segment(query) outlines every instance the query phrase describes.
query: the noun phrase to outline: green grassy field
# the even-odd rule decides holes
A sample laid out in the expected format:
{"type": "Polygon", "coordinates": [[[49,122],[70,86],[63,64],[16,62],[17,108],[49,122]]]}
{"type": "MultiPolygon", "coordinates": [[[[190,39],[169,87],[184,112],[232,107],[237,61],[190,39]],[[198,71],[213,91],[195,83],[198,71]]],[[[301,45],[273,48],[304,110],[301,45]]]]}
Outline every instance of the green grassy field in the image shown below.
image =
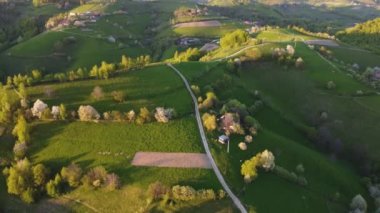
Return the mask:
{"type": "Polygon", "coordinates": [[[65,103],[69,110],[77,110],[80,105],[87,104],[91,104],[100,112],[115,110],[126,112],[132,109],[136,111],[140,108],[145,106],[152,110],[158,106],[171,107],[175,108],[179,115],[187,115],[193,111],[190,98],[180,81],[177,81],[177,76],[164,66],[150,67],[145,69],[122,74],[118,77],[107,80],[97,80],[70,82],[57,84],[36,86],[29,89],[29,93],[32,100],[39,98],[43,100],[50,105],[57,105],[61,103],[65,103]],[[91,98],[91,93],[95,86],[100,86],[105,94],[104,100],[98,101],[91,98]],[[124,92],[126,96],[126,101],[122,103],[114,103],[111,92],[115,90],[120,90],[124,92]],[[44,91],[46,87],[53,89],[55,94],[53,97],[45,97],[44,91]]]}
{"type": "Polygon", "coordinates": [[[357,63],[360,66],[361,70],[365,70],[368,66],[371,67],[380,66],[380,55],[375,54],[367,51],[366,50],[356,49],[353,47],[346,46],[342,46],[342,47],[335,48],[331,48],[329,49],[333,52],[333,56],[339,60],[344,62],[346,63],[353,64],[357,63]]]}
{"type": "MultiPolygon", "coordinates": [[[[0,62],[3,71],[10,75],[18,73],[24,73],[36,68],[43,70],[46,73],[63,72],[82,67],[90,68],[104,60],[110,62],[119,62],[122,55],[127,55],[133,57],[151,53],[148,46],[144,45],[146,39],[145,30],[151,23],[152,19],[150,15],[149,8],[142,2],[122,2],[112,5],[103,5],[99,3],[94,4],[109,12],[115,11],[121,7],[126,6],[131,9],[127,15],[113,14],[103,17],[95,23],[90,23],[86,25],[87,31],[76,28],[70,28],[57,31],[49,31],[16,45],[0,54],[0,62]],[[64,40],[73,36],[75,41],[71,43],[65,43],[64,40]],[[116,42],[111,42],[107,40],[111,36],[115,38],[116,42]]],[[[80,8],[85,7],[84,11],[88,11],[87,7],[93,7],[93,4],[80,6],[80,8]]]]}
{"type": "MultiPolygon", "coordinates": [[[[171,186],[177,184],[190,185],[196,188],[207,188],[220,189],[220,186],[212,170],[198,169],[175,169],[139,167],[134,167],[130,164],[134,154],[139,151],[178,152],[203,152],[196,123],[192,113],[192,106],[190,97],[179,78],[174,72],[165,66],[157,66],[124,74],[116,78],[108,80],[94,80],[39,86],[28,88],[31,99],[41,98],[50,105],[61,103],[66,103],[68,109],[75,110],[82,104],[90,104],[101,112],[111,110],[127,111],[133,109],[137,111],[139,107],[146,106],[151,109],[157,106],[174,107],[178,112],[179,117],[167,124],[151,123],[140,126],[135,124],[120,123],[52,122],[36,122],[32,124],[31,145],[29,151],[29,156],[34,163],[42,162],[51,168],[53,172],[58,172],[61,167],[67,165],[71,162],[76,162],[84,168],[90,168],[100,165],[104,166],[110,171],[117,173],[120,177],[123,183],[122,189],[115,192],[109,192],[102,190],[93,191],[80,188],[65,195],[73,199],[79,199],[100,211],[117,212],[123,211],[132,212],[141,211],[141,209],[154,209],[158,210],[163,207],[146,204],[147,196],[145,192],[149,184],[158,180],[171,186]],[[121,90],[126,92],[128,98],[126,102],[121,104],[114,104],[109,94],[113,90],[121,90]],[[105,98],[98,102],[91,100],[89,95],[95,85],[101,86],[106,94],[105,98]],[[55,96],[50,99],[43,99],[43,89],[47,86],[52,87],[55,91],[55,96]],[[102,155],[101,152],[110,152],[110,155],[102,155]]],[[[179,204],[172,208],[177,210],[182,208],[187,211],[199,210],[201,212],[207,212],[206,205],[216,210],[231,210],[232,206],[229,200],[210,202],[201,207],[199,201],[186,204],[179,204]]],[[[87,207],[68,201],[62,197],[54,201],[62,204],[50,208],[67,208],[77,212],[88,211],[87,207]]],[[[17,207],[17,200],[5,195],[4,190],[0,190],[0,197],[3,193],[5,205],[20,210],[25,209],[24,204],[17,207]]],[[[7,141],[0,150],[10,150],[13,143],[11,139],[7,141]]],[[[32,205],[31,209],[36,211],[43,205],[51,205],[43,201],[38,204],[32,205]]]]}
{"type": "Polygon", "coordinates": [[[194,37],[209,37],[213,38],[220,37],[239,28],[239,27],[234,24],[223,24],[222,26],[218,27],[187,27],[177,28],[173,29],[173,33],[174,32],[176,36],[182,36],[187,37],[185,36],[194,37]]]}
{"type": "MultiPolygon", "coordinates": [[[[333,96],[329,99],[337,101],[326,103],[311,91],[315,83],[310,75],[311,70],[304,71],[290,70],[286,71],[276,64],[266,63],[256,63],[251,66],[245,67],[242,72],[240,77],[234,77],[234,83],[227,89],[215,91],[220,101],[232,99],[237,99],[248,106],[254,103],[249,91],[259,90],[267,101],[271,101],[274,108],[267,106],[256,114],[255,118],[262,124],[264,130],[260,132],[252,144],[248,145],[248,151],[241,151],[238,147],[238,142],[243,141],[243,136],[232,136],[230,155],[226,155],[226,147],[212,141],[217,138],[217,134],[210,134],[209,137],[214,156],[219,166],[236,193],[242,198],[244,202],[251,205],[259,212],[277,212],[282,211],[284,205],[293,212],[345,212],[347,204],[355,194],[360,193],[366,195],[365,187],[360,184],[360,178],[352,168],[338,160],[330,160],[329,156],[322,154],[315,149],[298,127],[297,123],[290,122],[294,120],[304,125],[305,123],[304,110],[306,103],[315,110],[319,109],[316,101],[324,103],[328,106],[346,106],[347,102],[341,103],[339,98],[333,96]],[[301,187],[272,174],[259,171],[259,178],[246,186],[240,173],[240,166],[242,162],[264,149],[270,149],[275,155],[277,164],[293,172],[298,164],[303,164],[306,170],[305,176],[309,183],[307,187],[301,187]],[[330,200],[336,192],[342,194],[336,203],[330,200]],[[315,102],[308,102],[315,99],[315,102]],[[287,105],[294,102],[294,105],[287,105]]],[[[193,84],[198,85],[202,88],[219,79],[225,73],[223,64],[218,65],[214,63],[208,65],[193,63],[176,65],[193,84]]],[[[325,90],[318,86],[315,90],[325,90]]],[[[349,90],[347,87],[341,90],[349,90]]],[[[356,133],[363,130],[355,130],[356,133]]]]}

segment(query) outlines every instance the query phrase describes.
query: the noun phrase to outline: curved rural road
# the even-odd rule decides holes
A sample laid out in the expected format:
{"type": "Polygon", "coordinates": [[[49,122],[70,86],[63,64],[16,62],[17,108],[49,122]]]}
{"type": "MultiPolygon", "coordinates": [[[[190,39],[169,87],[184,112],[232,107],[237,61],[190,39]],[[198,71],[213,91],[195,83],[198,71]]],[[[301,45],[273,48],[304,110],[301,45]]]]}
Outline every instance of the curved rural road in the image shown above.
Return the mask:
{"type": "Polygon", "coordinates": [[[198,109],[197,99],[196,98],[192,91],[190,86],[186,79],[179,70],[175,68],[172,64],[171,65],[170,63],[166,65],[168,66],[172,69],[180,76],[192,98],[194,105],[197,123],[199,128],[199,130],[203,145],[205,149],[207,157],[208,157],[212,167],[220,183],[229,196],[233,201],[237,208],[243,213],[247,213],[247,211],[237,196],[234,194],[225,181],[212,156],[209,148],[206,136],[204,130],[199,110],[198,109]]]}
{"type": "Polygon", "coordinates": [[[222,58],[216,59],[213,61],[220,61],[229,59],[234,57],[240,54],[249,49],[262,46],[270,44],[268,43],[261,43],[263,44],[253,45],[247,46],[227,56],[222,58]]]}

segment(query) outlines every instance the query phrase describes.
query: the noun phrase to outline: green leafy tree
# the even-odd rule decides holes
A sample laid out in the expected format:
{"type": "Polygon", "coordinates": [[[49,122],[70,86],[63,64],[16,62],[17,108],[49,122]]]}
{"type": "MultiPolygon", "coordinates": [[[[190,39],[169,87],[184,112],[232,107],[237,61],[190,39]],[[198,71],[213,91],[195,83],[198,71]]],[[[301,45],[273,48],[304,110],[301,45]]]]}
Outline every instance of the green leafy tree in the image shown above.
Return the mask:
{"type": "Polygon", "coordinates": [[[42,164],[38,164],[32,168],[34,182],[35,186],[39,186],[37,187],[44,186],[46,184],[48,175],[49,174],[49,170],[42,164]]]}
{"type": "Polygon", "coordinates": [[[62,120],[66,120],[67,116],[67,112],[66,108],[64,104],[61,104],[59,108],[60,109],[59,114],[60,119],[62,120]]]}
{"type": "Polygon", "coordinates": [[[82,176],[82,169],[77,165],[73,163],[67,167],[63,167],[61,170],[61,175],[62,179],[68,183],[70,187],[77,187],[80,185],[80,181],[82,176]]]}
{"type": "Polygon", "coordinates": [[[36,69],[35,69],[33,70],[32,71],[32,76],[33,80],[37,82],[41,80],[42,79],[42,75],[41,71],[40,71],[36,69]]]}
{"type": "Polygon", "coordinates": [[[257,168],[259,164],[259,158],[255,156],[249,160],[244,161],[244,162],[241,167],[241,173],[244,177],[244,179],[248,182],[250,182],[258,176],[257,172],[257,168]]]}
{"type": "Polygon", "coordinates": [[[9,101],[8,93],[5,88],[0,88],[0,122],[4,122],[5,123],[10,122],[11,116],[11,105],[9,101]]]}
{"type": "Polygon", "coordinates": [[[239,29],[227,34],[220,39],[220,43],[221,47],[226,49],[240,46],[248,41],[248,33],[243,30],[239,29]]]}
{"type": "Polygon", "coordinates": [[[205,127],[207,131],[212,131],[216,129],[217,127],[216,116],[214,115],[208,114],[210,113],[206,113],[204,114],[203,114],[202,118],[204,127],[205,127]]]}
{"type": "Polygon", "coordinates": [[[26,143],[29,142],[30,137],[29,132],[29,128],[25,118],[22,114],[18,116],[18,119],[16,124],[12,132],[13,135],[17,137],[18,141],[22,143],[26,143]]]}

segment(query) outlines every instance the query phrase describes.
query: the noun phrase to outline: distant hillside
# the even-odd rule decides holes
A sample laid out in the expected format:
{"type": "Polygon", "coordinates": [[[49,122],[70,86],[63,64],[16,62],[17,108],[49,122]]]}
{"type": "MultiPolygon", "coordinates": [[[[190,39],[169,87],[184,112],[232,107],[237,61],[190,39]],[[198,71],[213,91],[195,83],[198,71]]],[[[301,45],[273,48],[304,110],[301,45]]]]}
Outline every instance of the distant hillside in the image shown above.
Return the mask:
{"type": "Polygon", "coordinates": [[[380,18],[375,18],[377,19],[372,20],[359,24],[355,25],[354,27],[348,28],[345,30],[337,33],[337,37],[342,41],[348,43],[355,44],[360,46],[378,51],[379,51],[380,45],[380,18]]]}
{"type": "Polygon", "coordinates": [[[380,1],[378,0],[358,0],[354,1],[350,0],[255,0],[255,1],[263,4],[267,4],[271,5],[276,4],[293,4],[302,3],[316,5],[320,5],[324,4],[331,5],[353,5],[366,4],[370,4],[372,5],[380,3],[380,1]]]}
{"type": "Polygon", "coordinates": [[[210,5],[225,6],[232,6],[244,4],[248,4],[252,2],[256,2],[269,5],[290,4],[303,4],[320,5],[324,4],[331,5],[359,5],[363,4],[368,5],[373,5],[380,4],[380,0],[354,0],[356,1],[348,0],[208,0],[208,1],[210,5]]]}
{"type": "Polygon", "coordinates": [[[252,2],[252,0],[208,0],[208,4],[210,5],[217,6],[232,6],[248,4],[252,2]]]}

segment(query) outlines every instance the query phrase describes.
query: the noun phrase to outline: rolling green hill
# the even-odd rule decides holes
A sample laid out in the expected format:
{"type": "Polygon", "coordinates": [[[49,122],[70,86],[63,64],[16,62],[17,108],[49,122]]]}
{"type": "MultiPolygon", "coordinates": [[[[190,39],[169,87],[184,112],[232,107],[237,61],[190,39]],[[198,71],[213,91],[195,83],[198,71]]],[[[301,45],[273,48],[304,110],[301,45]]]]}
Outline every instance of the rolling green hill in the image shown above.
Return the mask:
{"type": "Polygon", "coordinates": [[[348,28],[343,31],[341,31],[337,33],[337,37],[344,42],[356,45],[379,52],[380,44],[380,18],[377,18],[363,23],[357,24],[354,27],[348,28]]]}

